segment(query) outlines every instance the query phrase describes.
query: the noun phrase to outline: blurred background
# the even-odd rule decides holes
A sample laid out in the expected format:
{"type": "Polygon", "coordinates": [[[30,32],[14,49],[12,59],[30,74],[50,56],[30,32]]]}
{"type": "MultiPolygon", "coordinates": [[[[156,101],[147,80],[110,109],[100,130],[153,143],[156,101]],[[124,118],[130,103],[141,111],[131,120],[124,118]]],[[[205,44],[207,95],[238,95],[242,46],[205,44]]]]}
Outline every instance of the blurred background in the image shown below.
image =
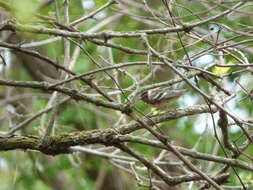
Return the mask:
{"type": "MultiPolygon", "coordinates": [[[[251,97],[252,83],[252,69],[246,66],[237,67],[236,64],[251,64],[253,59],[252,35],[253,9],[252,3],[236,1],[205,1],[176,0],[170,1],[146,0],[141,1],[125,0],[111,1],[77,0],[69,2],[69,24],[64,19],[64,4],[68,1],[58,0],[16,0],[4,1],[0,0],[0,14],[1,24],[7,22],[61,29],[69,31],[73,30],[91,33],[106,31],[132,32],[179,26],[199,22],[228,10],[242,2],[240,8],[216,20],[199,25],[188,32],[177,32],[147,36],[149,43],[156,51],[165,56],[186,76],[195,73],[195,77],[189,77],[190,82],[218,100],[223,100],[229,97],[227,93],[235,96],[224,106],[239,118],[250,122],[253,110],[251,97]],[[197,75],[202,69],[214,75],[197,75]],[[78,19],[88,17],[79,23],[78,19]],[[225,67],[230,64],[235,66],[225,67]]],[[[37,33],[30,33],[7,31],[1,31],[0,53],[1,57],[0,71],[2,80],[33,81],[46,81],[53,84],[69,76],[55,67],[33,55],[25,53],[12,47],[7,48],[8,44],[25,50],[38,52],[78,74],[89,72],[104,67],[123,64],[129,64],[123,67],[93,74],[88,76],[98,87],[119,103],[127,104],[127,97],[131,97],[136,92],[137,86],[151,88],[154,83],[162,87],[168,87],[166,82],[180,78],[170,69],[153,56],[140,38],[132,38],[92,39],[84,40],[65,38],[37,33]],[[70,58],[66,62],[66,43],[70,43],[70,58]]],[[[149,172],[139,163],[131,160],[124,161],[111,158],[112,155],[129,156],[114,147],[105,147],[101,145],[89,145],[78,149],[71,155],[48,156],[38,152],[18,150],[0,153],[0,190],[6,189],[71,190],[116,190],[149,189],[149,172]],[[110,157],[98,155],[96,151],[108,155],[110,157]]],[[[224,157],[224,153],[215,136],[215,129],[222,142],[222,134],[218,126],[219,113],[194,115],[160,123],[159,127],[177,145],[192,150],[224,157]]],[[[80,101],[69,100],[58,105],[53,134],[57,134],[96,129],[104,129],[128,124],[131,120],[117,112],[80,101]]],[[[51,105],[52,93],[43,90],[0,86],[0,131],[8,131],[51,105]]],[[[160,166],[171,176],[185,175],[189,172],[173,154],[150,146],[139,144],[128,145],[150,159],[173,163],[172,165],[160,166]]],[[[187,93],[170,106],[170,109],[182,108],[207,103],[204,98],[182,81],[169,86],[170,88],[188,89],[187,93]]],[[[16,133],[25,135],[41,135],[53,114],[49,112],[38,117],[16,133]]],[[[87,95],[105,100],[98,92],[82,81],[76,80],[62,86],[71,87],[87,95]]],[[[229,136],[232,142],[240,147],[247,139],[234,121],[229,119],[229,136]]],[[[214,176],[220,170],[221,164],[188,158],[190,161],[209,174],[214,176]]],[[[169,188],[164,183],[156,183],[156,189],[199,189],[201,184],[187,183],[169,188]]],[[[238,175],[245,185],[253,185],[253,173],[247,170],[237,169],[238,175]]],[[[131,104],[143,114],[155,114],[150,106],[137,99],[131,104]]],[[[241,187],[240,179],[232,172],[223,188],[241,187]]],[[[252,165],[252,146],[248,146],[239,159],[252,165]]],[[[138,130],[131,135],[154,139],[150,134],[143,130],[138,130]]],[[[57,103],[62,102],[65,96],[58,93],[57,103]]],[[[251,133],[251,129],[246,128],[251,133]]]]}

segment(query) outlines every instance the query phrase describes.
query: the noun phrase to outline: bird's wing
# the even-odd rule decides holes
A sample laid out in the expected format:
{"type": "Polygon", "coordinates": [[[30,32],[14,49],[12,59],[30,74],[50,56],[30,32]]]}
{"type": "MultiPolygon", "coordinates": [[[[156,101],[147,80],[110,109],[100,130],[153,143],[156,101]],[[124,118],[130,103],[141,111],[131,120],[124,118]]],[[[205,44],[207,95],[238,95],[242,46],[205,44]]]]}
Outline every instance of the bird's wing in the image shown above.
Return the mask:
{"type": "Polygon", "coordinates": [[[187,91],[185,90],[170,90],[166,89],[168,90],[158,90],[152,91],[149,95],[149,99],[153,101],[157,101],[158,102],[165,99],[176,98],[182,95],[187,91]]]}

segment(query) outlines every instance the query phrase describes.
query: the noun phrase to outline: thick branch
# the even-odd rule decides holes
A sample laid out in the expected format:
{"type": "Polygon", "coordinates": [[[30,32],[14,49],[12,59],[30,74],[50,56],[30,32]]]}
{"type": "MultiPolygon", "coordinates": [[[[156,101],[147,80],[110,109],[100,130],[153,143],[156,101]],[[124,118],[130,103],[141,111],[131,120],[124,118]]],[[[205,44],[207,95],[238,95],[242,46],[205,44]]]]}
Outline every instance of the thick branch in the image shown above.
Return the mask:
{"type": "Polygon", "coordinates": [[[241,2],[237,4],[232,8],[227,10],[219,14],[201,21],[185,26],[168,27],[156,29],[146,30],[141,30],[137,32],[107,32],[95,33],[77,32],[73,32],[55,29],[46,28],[41,26],[37,26],[27,25],[9,22],[3,23],[0,27],[0,31],[3,30],[19,31],[24,32],[37,33],[53,35],[57,36],[70,37],[86,40],[84,39],[104,39],[106,40],[112,38],[127,38],[140,37],[144,34],[151,35],[160,34],[164,34],[174,32],[181,32],[183,31],[188,32],[194,27],[213,21],[226,15],[230,13],[234,10],[243,5],[246,2],[241,2]]]}
{"type": "MultiPolygon", "coordinates": [[[[121,135],[130,133],[137,130],[143,128],[138,122],[133,122],[127,125],[118,126],[117,131],[111,128],[98,130],[84,131],[70,133],[57,135],[51,137],[48,143],[48,146],[46,147],[41,146],[40,143],[41,139],[37,136],[16,136],[4,137],[0,138],[0,151],[12,150],[19,149],[27,149],[36,150],[48,154],[53,155],[65,153],[69,153],[69,147],[73,146],[93,144],[97,143],[107,145],[112,145],[119,142],[116,137],[117,135],[121,134],[121,135]]],[[[209,106],[205,105],[199,105],[197,106],[192,106],[184,109],[180,108],[179,109],[171,110],[159,115],[151,117],[152,118],[148,120],[144,119],[142,120],[151,126],[166,121],[177,119],[186,116],[193,115],[210,112],[209,106]]],[[[211,107],[211,112],[217,111],[216,107],[211,107]]]]}

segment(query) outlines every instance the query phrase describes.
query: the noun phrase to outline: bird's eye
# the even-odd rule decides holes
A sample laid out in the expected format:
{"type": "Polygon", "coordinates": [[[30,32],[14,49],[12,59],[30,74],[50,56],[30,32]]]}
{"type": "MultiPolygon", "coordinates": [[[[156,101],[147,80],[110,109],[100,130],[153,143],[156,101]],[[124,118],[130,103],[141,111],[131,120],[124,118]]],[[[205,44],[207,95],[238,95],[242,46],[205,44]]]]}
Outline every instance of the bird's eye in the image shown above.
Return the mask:
{"type": "Polygon", "coordinates": [[[219,30],[219,26],[217,25],[212,24],[209,28],[210,31],[213,32],[218,32],[219,30]]]}

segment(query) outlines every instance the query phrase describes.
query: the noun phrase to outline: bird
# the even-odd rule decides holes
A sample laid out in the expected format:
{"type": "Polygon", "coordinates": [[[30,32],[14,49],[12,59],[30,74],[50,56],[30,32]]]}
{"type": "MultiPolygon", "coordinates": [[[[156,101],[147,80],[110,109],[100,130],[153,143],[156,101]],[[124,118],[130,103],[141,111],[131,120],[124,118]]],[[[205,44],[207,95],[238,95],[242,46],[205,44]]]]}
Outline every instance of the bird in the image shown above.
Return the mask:
{"type": "Polygon", "coordinates": [[[148,90],[141,93],[141,100],[147,104],[152,106],[155,107],[159,108],[168,106],[169,104],[173,102],[178,98],[184,94],[185,94],[187,90],[179,90],[171,89],[165,88],[167,89],[158,88],[156,89],[148,90]]]}
{"type": "Polygon", "coordinates": [[[221,35],[221,28],[222,30],[221,26],[220,26],[217,24],[212,24],[210,25],[208,31],[209,29],[209,34],[212,42],[216,43],[214,44],[219,43],[217,42],[221,39],[219,39],[221,35]]]}

